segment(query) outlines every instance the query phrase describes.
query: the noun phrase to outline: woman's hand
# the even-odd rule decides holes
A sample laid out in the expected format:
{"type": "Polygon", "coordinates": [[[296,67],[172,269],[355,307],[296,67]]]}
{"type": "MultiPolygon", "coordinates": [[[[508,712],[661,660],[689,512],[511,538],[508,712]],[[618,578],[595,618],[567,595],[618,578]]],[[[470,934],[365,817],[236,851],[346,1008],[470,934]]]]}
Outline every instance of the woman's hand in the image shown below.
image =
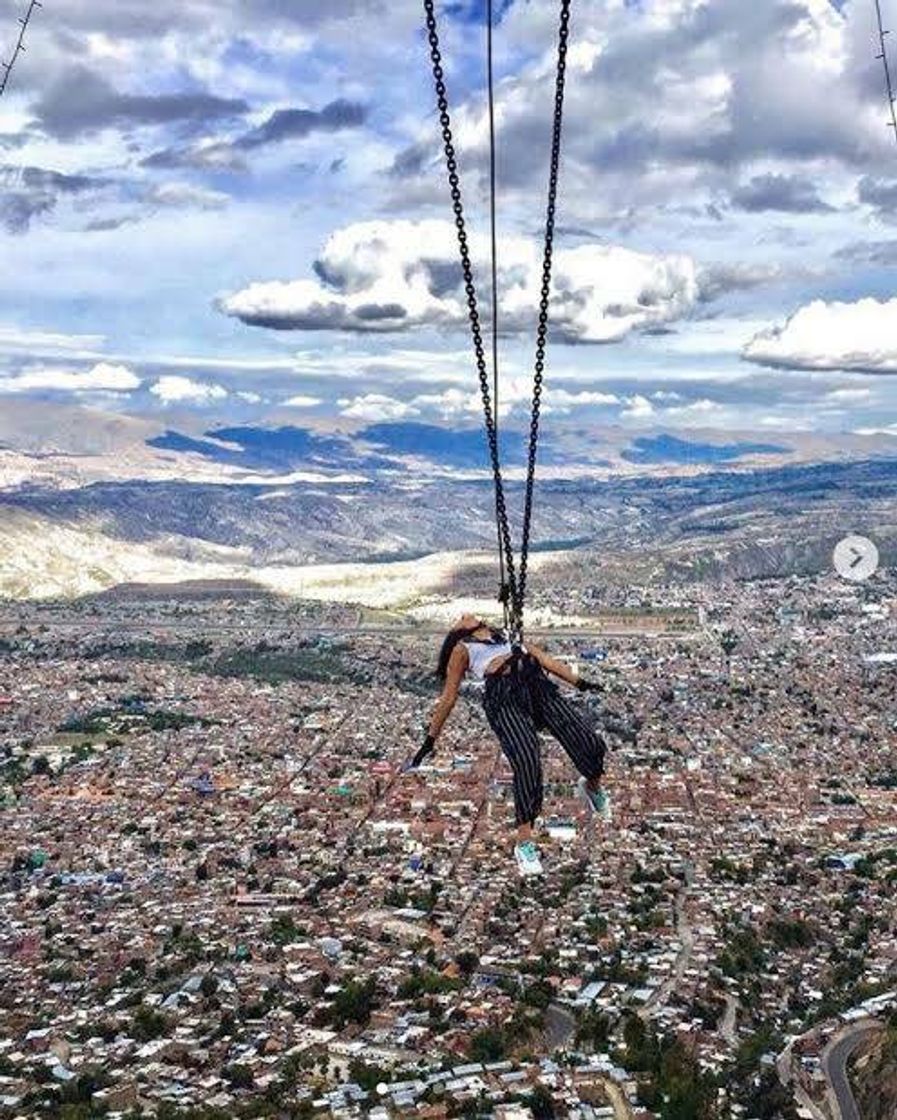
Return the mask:
{"type": "Polygon", "coordinates": [[[431,734],[427,734],[422,745],[413,758],[405,762],[401,768],[401,773],[407,773],[416,771],[429,756],[435,752],[435,739],[431,734]]]}

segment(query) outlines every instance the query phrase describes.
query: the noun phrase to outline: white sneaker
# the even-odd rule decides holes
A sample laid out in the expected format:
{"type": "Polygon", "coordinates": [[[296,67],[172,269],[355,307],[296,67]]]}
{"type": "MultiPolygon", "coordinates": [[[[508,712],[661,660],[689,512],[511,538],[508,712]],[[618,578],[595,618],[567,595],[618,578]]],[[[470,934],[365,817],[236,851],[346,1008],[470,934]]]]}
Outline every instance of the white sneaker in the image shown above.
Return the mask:
{"type": "Polygon", "coordinates": [[[537,847],[533,841],[529,840],[515,844],[515,856],[520,874],[525,877],[543,875],[543,869],[537,847]]]}
{"type": "Polygon", "coordinates": [[[610,796],[602,787],[597,790],[589,790],[587,779],[583,777],[579,779],[577,786],[582,797],[588,805],[591,812],[599,817],[603,823],[608,824],[612,821],[612,813],[610,796]]]}

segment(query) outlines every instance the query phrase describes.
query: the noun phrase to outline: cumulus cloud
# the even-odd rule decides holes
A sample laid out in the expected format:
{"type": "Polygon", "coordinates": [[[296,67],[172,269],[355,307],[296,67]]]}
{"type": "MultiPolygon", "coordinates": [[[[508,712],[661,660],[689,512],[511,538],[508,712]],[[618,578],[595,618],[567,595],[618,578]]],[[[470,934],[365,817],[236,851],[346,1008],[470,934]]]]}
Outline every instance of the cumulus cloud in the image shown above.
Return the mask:
{"type": "Polygon", "coordinates": [[[699,267],[698,278],[701,302],[708,303],[730,293],[746,291],[780,282],[792,274],[775,262],[755,262],[751,263],[733,262],[717,262],[699,267]]]}
{"type": "MultiPolygon", "coordinates": [[[[738,0],[645,0],[639,4],[596,0],[577,21],[575,48],[568,63],[564,169],[565,199],[574,200],[580,221],[596,216],[622,221],[684,196],[696,207],[741,189],[737,203],[750,210],[821,211],[827,206],[806,175],[806,168],[860,172],[887,160],[888,137],[882,126],[880,79],[872,57],[868,13],[861,4],[838,6],[830,0],[767,0],[757,5],[738,0]],[[785,171],[780,175],[756,174],[757,165],[771,160],[785,171]],[[820,90],[825,90],[824,111],[820,111],[820,90]],[[744,185],[745,171],[757,176],[744,185]]],[[[548,50],[502,80],[497,96],[502,143],[500,170],[504,193],[543,190],[547,115],[554,79],[548,50]]],[[[488,136],[480,94],[455,109],[455,128],[467,168],[484,181],[488,171],[488,136]]],[[[394,160],[394,179],[441,185],[438,136],[430,126],[394,160]]],[[[550,44],[556,14],[550,5],[541,13],[528,4],[513,4],[503,20],[503,35],[532,52],[534,42],[550,44]]]]}
{"type": "Polygon", "coordinates": [[[414,405],[382,394],[369,393],[351,398],[341,398],[338,403],[342,417],[369,422],[374,422],[403,419],[418,415],[418,410],[414,405]]]}
{"type": "Polygon", "coordinates": [[[54,210],[61,197],[81,195],[99,190],[108,184],[106,179],[80,174],[68,174],[45,168],[33,166],[17,167],[9,164],[0,166],[0,222],[10,234],[21,234],[28,231],[33,220],[54,210]]]}
{"type": "Polygon", "coordinates": [[[885,240],[883,241],[857,241],[844,246],[833,254],[835,259],[850,264],[894,267],[897,263],[897,240],[885,240]]]}
{"type": "Polygon", "coordinates": [[[755,176],[735,190],[732,195],[733,206],[748,212],[778,211],[797,214],[830,211],[834,208],[820,198],[816,184],[812,180],[796,175],[765,174],[755,176]]]}
{"type": "Polygon", "coordinates": [[[201,91],[155,94],[128,94],[117,91],[103,78],[86,67],[79,65],[71,68],[59,76],[39,99],[35,107],[38,126],[47,134],[57,139],[67,140],[111,126],[161,125],[185,122],[200,124],[216,120],[241,116],[248,111],[249,105],[241,99],[223,98],[201,91]]]}
{"type": "MultiPolygon", "coordinates": [[[[376,221],[353,224],[331,234],[313,267],[318,279],[255,283],[219,301],[221,311],[248,324],[283,330],[339,330],[365,333],[401,331],[423,326],[462,328],[468,322],[453,225],[442,220],[422,221],[376,221]]],[[[700,296],[695,263],[686,255],[649,255],[614,246],[585,245],[555,252],[551,320],[554,333],[566,342],[593,343],[616,342],[634,330],[656,328],[686,315],[700,296]]],[[[499,280],[503,331],[531,333],[538,300],[541,264],[537,244],[522,237],[503,238],[500,248],[499,280]]],[[[480,277],[486,275],[487,242],[474,236],[471,246],[480,277]]]]}
{"type": "Polygon", "coordinates": [[[816,301],[802,307],[782,325],[769,328],[755,335],[743,350],[742,356],[749,361],[770,366],[806,370],[842,370],[886,374],[897,374],[897,299],[886,301],[867,298],[852,303],[816,301]]]}
{"type": "Polygon", "coordinates": [[[878,219],[887,222],[894,222],[897,218],[897,180],[876,178],[865,175],[858,183],[858,197],[860,202],[871,207],[878,219]]]}
{"type": "Polygon", "coordinates": [[[327,104],[320,110],[293,108],[275,110],[262,124],[249,131],[235,141],[235,147],[244,150],[249,150],[291,139],[302,139],[315,132],[333,132],[362,125],[367,117],[367,109],[359,103],[340,98],[327,104]]]}
{"type": "Polygon", "coordinates": [[[33,367],[11,377],[0,380],[0,390],[7,392],[32,392],[47,391],[77,393],[104,392],[125,392],[138,388],[142,380],[127,366],[101,362],[86,370],[75,370],[59,367],[33,367]]]}
{"type": "Polygon", "coordinates": [[[144,196],[144,201],[154,206],[176,209],[194,209],[213,210],[225,208],[229,201],[229,196],[225,193],[184,183],[170,182],[153,185],[144,196]]]}
{"type": "Polygon", "coordinates": [[[299,394],[290,398],[283,402],[283,407],[300,408],[312,408],[318,406],[323,403],[322,399],[317,397],[305,394],[299,394]]]}
{"type": "Polygon", "coordinates": [[[149,391],[165,404],[184,402],[203,404],[225,399],[229,395],[224,388],[216,384],[195,381],[179,375],[167,375],[162,377],[152,385],[149,391]]]}
{"type": "Polygon", "coordinates": [[[333,133],[362,126],[368,118],[368,108],[360,103],[338,98],[319,109],[297,108],[279,108],[270,113],[262,123],[231,139],[203,137],[189,143],[167,147],[152,153],[141,161],[144,168],[162,170],[191,170],[209,172],[242,172],[248,170],[247,153],[291,140],[304,139],[317,133],[333,133]]]}
{"type": "Polygon", "coordinates": [[[647,419],[651,417],[655,414],[655,409],[650,400],[643,395],[637,394],[629,399],[627,407],[621,412],[621,418],[637,420],[647,419]]]}

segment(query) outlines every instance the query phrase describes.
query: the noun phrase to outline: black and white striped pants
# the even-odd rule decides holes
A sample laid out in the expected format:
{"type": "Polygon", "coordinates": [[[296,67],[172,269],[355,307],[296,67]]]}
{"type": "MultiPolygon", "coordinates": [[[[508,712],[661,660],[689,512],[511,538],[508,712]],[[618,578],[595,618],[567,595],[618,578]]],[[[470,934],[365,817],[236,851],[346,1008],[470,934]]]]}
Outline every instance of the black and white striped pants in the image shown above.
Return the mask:
{"type": "Polygon", "coordinates": [[[543,800],[543,777],[539,732],[545,729],[560,743],[582,775],[589,779],[600,777],[604,771],[605,742],[576,707],[567,699],[533,659],[525,655],[508,673],[487,677],[483,705],[489,724],[498,737],[503,751],[512,768],[516,818],[517,824],[532,823],[541,812],[543,800]]]}

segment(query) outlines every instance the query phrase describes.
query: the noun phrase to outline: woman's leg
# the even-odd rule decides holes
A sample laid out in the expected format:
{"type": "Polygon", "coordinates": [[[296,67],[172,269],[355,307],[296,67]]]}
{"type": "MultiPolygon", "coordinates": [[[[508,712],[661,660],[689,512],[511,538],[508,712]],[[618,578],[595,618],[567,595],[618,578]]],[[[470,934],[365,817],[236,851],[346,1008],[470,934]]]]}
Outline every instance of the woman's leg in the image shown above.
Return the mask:
{"type": "Polygon", "coordinates": [[[538,733],[531,713],[523,703],[510,677],[502,677],[488,682],[484,703],[487,718],[512,768],[516,820],[519,842],[531,839],[534,821],[541,812],[543,799],[542,761],[538,733]]]}
{"type": "Polygon", "coordinates": [[[560,743],[581,775],[586,778],[589,789],[594,790],[600,788],[604,767],[606,748],[604,740],[584,716],[578,706],[570,702],[553,683],[543,677],[538,684],[539,715],[543,725],[560,743]]]}

